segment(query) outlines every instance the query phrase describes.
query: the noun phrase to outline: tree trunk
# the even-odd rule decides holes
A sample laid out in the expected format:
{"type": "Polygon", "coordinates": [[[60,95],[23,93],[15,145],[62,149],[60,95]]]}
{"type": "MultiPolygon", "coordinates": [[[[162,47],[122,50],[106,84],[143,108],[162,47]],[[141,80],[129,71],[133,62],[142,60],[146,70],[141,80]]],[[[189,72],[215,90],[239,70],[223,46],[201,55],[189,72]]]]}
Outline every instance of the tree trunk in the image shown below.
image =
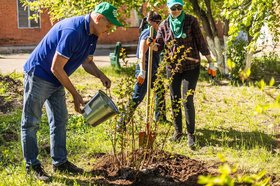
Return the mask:
{"type": "Polygon", "coordinates": [[[194,13],[197,15],[202,22],[202,25],[207,37],[211,37],[209,38],[213,39],[213,35],[209,21],[207,17],[207,16],[206,12],[202,9],[200,7],[197,0],[190,0],[191,3],[193,8],[194,13]]]}
{"type": "Polygon", "coordinates": [[[226,74],[226,67],[224,59],[223,51],[221,45],[220,38],[219,40],[218,36],[215,36],[214,38],[216,53],[217,51],[217,56],[216,56],[218,68],[221,73],[222,74],[226,74]]]}
{"type": "Polygon", "coordinates": [[[217,53],[215,47],[215,43],[213,39],[209,37],[206,37],[206,39],[209,49],[214,56],[217,57],[217,53]]]}
{"type": "Polygon", "coordinates": [[[224,62],[225,70],[225,74],[229,74],[228,61],[227,63],[228,59],[227,54],[228,47],[227,43],[228,39],[229,25],[229,20],[225,19],[224,20],[224,28],[223,32],[224,31],[223,35],[224,43],[224,62]]]}
{"type": "Polygon", "coordinates": [[[218,37],[216,36],[215,35],[214,40],[213,40],[208,37],[206,39],[210,50],[215,57],[216,58],[219,71],[223,74],[227,73],[225,66],[224,59],[223,51],[221,45],[221,43],[218,37]]]}
{"type": "Polygon", "coordinates": [[[227,63],[228,59],[227,54],[228,47],[227,43],[228,39],[228,36],[225,35],[223,36],[224,40],[224,52],[225,50],[224,54],[224,58],[225,70],[225,74],[229,74],[228,61],[227,63]]]}
{"type": "Polygon", "coordinates": [[[219,71],[223,74],[227,73],[227,70],[225,62],[224,63],[223,48],[222,50],[220,39],[218,38],[218,34],[215,22],[214,21],[212,14],[209,0],[204,1],[206,5],[207,9],[207,13],[200,7],[197,0],[189,0],[192,4],[193,9],[195,13],[199,18],[202,22],[203,28],[206,34],[206,40],[208,44],[210,50],[215,57],[217,61],[219,71]]]}
{"type": "Polygon", "coordinates": [[[251,69],[252,60],[253,58],[254,52],[250,51],[249,50],[246,54],[245,59],[245,66],[244,71],[246,74],[248,70],[251,69]]]}
{"type": "MultiPolygon", "coordinates": [[[[245,57],[245,66],[244,71],[246,74],[248,70],[252,68],[251,67],[253,56],[255,51],[249,50],[248,49],[245,57]]],[[[246,29],[248,38],[248,43],[251,43],[252,40],[252,36],[250,36],[249,31],[249,27],[247,27],[247,31],[246,29]]],[[[246,78],[248,78],[247,76],[246,78]]]]}

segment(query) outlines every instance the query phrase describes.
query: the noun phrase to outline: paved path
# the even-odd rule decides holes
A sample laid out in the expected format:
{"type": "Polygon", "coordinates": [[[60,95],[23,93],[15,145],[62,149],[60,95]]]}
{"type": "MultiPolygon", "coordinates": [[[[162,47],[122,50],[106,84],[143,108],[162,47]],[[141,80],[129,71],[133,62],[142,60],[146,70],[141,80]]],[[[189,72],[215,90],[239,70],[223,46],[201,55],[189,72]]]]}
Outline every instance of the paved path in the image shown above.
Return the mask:
{"type": "MultiPolygon", "coordinates": [[[[29,57],[29,54],[12,54],[10,55],[0,55],[0,73],[4,74],[8,74],[14,72],[18,72],[22,73],[23,71],[23,65],[28,57],[29,57]]],[[[106,66],[110,65],[110,60],[109,55],[106,54],[108,53],[101,53],[94,56],[94,60],[97,66],[99,67],[106,66]]],[[[128,58],[127,58],[130,63],[136,62],[136,58],[135,55],[128,55],[128,58]]]]}

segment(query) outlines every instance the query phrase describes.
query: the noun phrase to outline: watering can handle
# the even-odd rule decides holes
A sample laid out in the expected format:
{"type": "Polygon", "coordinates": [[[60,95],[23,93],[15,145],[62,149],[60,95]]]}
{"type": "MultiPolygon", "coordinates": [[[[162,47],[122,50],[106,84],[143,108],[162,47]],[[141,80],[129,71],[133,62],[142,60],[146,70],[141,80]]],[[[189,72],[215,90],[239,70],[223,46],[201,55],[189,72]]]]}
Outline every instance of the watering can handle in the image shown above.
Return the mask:
{"type": "Polygon", "coordinates": [[[106,91],[105,89],[107,96],[108,94],[110,98],[112,98],[110,90],[110,88],[106,88],[106,91]]]}

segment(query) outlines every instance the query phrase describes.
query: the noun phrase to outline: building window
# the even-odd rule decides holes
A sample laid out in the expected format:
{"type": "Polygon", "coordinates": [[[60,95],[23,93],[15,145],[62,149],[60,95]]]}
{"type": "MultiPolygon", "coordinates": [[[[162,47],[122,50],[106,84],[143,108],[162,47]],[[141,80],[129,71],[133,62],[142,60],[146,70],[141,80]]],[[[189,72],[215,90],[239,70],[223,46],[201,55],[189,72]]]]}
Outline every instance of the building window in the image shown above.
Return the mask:
{"type": "Polygon", "coordinates": [[[37,20],[32,19],[31,21],[29,18],[29,16],[33,16],[32,15],[37,13],[35,12],[30,10],[29,7],[23,7],[23,2],[22,4],[21,0],[17,0],[17,4],[18,22],[18,27],[21,28],[40,28],[40,18],[39,16],[37,20]]]}

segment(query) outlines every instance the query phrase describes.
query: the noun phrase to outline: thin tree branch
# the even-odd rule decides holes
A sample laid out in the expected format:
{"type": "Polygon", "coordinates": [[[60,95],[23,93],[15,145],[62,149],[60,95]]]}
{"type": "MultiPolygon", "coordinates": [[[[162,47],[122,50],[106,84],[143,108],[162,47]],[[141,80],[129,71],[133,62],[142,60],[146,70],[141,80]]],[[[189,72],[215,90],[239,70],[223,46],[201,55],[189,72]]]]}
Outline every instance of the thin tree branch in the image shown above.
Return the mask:
{"type": "Polygon", "coordinates": [[[206,5],[207,12],[208,18],[212,32],[214,36],[215,36],[219,35],[217,34],[217,30],[215,22],[213,18],[211,7],[211,5],[210,0],[204,0],[204,1],[206,5]]]}
{"type": "Polygon", "coordinates": [[[213,32],[212,32],[210,24],[208,19],[207,16],[206,12],[200,7],[197,0],[190,0],[191,3],[193,7],[193,9],[195,13],[200,19],[202,22],[203,27],[205,32],[206,32],[206,35],[212,39],[213,39],[213,32]]]}

